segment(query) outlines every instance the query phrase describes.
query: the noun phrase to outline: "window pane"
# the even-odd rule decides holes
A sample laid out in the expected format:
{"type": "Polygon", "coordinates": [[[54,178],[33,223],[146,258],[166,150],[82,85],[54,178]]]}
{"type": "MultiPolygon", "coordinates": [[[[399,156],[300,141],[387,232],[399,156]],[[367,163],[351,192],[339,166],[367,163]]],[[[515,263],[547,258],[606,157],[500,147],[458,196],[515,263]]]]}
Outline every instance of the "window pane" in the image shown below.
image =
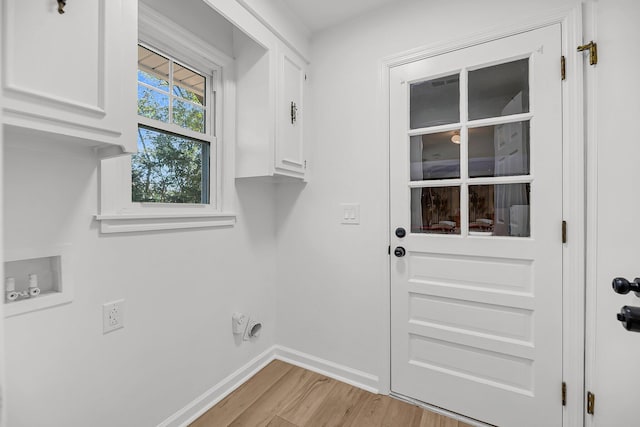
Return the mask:
{"type": "Polygon", "coordinates": [[[139,84],[138,87],[138,115],[146,117],[164,122],[168,122],[169,112],[169,95],[139,84]]]}
{"type": "Polygon", "coordinates": [[[173,106],[173,122],[182,127],[198,132],[205,133],[205,113],[204,108],[194,105],[190,103],[174,99],[173,106]]]}
{"type": "Polygon", "coordinates": [[[432,134],[413,136],[410,140],[411,174],[411,180],[415,181],[450,178],[460,178],[460,156],[459,133],[451,131],[432,134]],[[457,143],[453,142],[452,138],[457,135],[458,136],[457,143]]]}
{"type": "Polygon", "coordinates": [[[411,229],[413,233],[446,234],[460,234],[460,187],[445,187],[415,188],[411,190],[411,229]]]}
{"type": "Polygon", "coordinates": [[[173,81],[174,85],[173,90],[174,95],[185,99],[200,105],[205,105],[205,77],[194,72],[174,62],[174,68],[173,81]]]}
{"type": "Polygon", "coordinates": [[[162,91],[169,92],[169,83],[168,85],[169,75],[169,65],[170,61],[166,58],[141,46],[138,46],[138,81],[144,83],[162,91]]]}
{"type": "Polygon", "coordinates": [[[456,123],[460,121],[460,110],[459,103],[460,99],[459,90],[459,75],[456,74],[410,85],[410,128],[414,129],[432,126],[456,123]]]}
{"type": "Polygon", "coordinates": [[[469,128],[469,177],[476,177],[529,175],[530,160],[529,155],[530,142],[529,133],[529,121],[476,128],[469,128]]]}
{"type": "Polygon", "coordinates": [[[506,236],[529,237],[530,233],[530,184],[523,183],[520,184],[478,185],[469,187],[469,226],[470,234],[487,234],[499,236],[506,236]]]}
{"type": "Polygon", "coordinates": [[[469,82],[469,119],[471,120],[523,113],[529,112],[529,61],[528,58],[485,68],[469,72],[468,78],[469,82]]]}
{"type": "Polygon", "coordinates": [[[132,156],[132,202],[191,203],[208,203],[209,159],[209,144],[195,140],[170,134],[155,130],[138,127],[138,153],[132,156]]]}

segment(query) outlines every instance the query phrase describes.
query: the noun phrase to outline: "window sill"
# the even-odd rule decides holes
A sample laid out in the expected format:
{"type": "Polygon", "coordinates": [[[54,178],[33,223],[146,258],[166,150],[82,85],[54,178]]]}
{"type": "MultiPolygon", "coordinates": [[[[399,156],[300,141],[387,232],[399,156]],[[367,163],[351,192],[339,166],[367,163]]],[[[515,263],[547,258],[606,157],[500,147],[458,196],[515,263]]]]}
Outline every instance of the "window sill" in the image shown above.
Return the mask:
{"type": "Polygon", "coordinates": [[[101,222],[100,232],[104,234],[134,232],[157,231],[195,228],[228,227],[234,226],[236,222],[236,216],[232,213],[176,213],[154,214],[128,214],[95,215],[95,219],[101,222]]]}

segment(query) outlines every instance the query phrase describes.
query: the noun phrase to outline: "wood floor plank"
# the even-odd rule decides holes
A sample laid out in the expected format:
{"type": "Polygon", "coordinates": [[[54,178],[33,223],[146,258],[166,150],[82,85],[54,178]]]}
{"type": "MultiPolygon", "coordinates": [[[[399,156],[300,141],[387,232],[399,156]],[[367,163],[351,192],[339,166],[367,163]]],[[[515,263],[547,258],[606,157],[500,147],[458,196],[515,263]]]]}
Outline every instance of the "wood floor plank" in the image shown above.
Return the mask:
{"type": "Polygon", "coordinates": [[[351,426],[364,403],[371,393],[362,390],[341,382],[337,382],[335,386],[330,390],[322,403],[310,417],[301,427],[344,427],[351,426]]]}
{"type": "Polygon", "coordinates": [[[295,425],[304,425],[311,420],[310,418],[318,408],[325,400],[332,388],[336,386],[337,382],[325,376],[319,376],[315,379],[312,379],[304,390],[297,396],[281,411],[277,415],[295,425]]]}
{"type": "Polygon", "coordinates": [[[430,411],[424,410],[420,427],[459,427],[458,421],[436,413],[430,411]]]}
{"type": "Polygon", "coordinates": [[[423,412],[423,409],[405,402],[393,398],[389,398],[391,402],[381,422],[380,426],[391,427],[399,426],[414,427],[420,427],[423,412]]]}
{"type": "Polygon", "coordinates": [[[267,426],[268,427],[298,427],[298,426],[278,416],[274,416],[274,417],[267,426]]]}
{"type": "Polygon", "coordinates": [[[284,376],[269,389],[247,409],[229,424],[230,427],[262,427],[267,426],[272,419],[307,387],[313,382],[319,379],[321,375],[298,367],[294,367],[284,376]]]}
{"type": "Polygon", "coordinates": [[[391,403],[391,399],[386,396],[372,394],[367,398],[355,419],[352,427],[374,427],[382,426],[382,423],[391,403]]]}
{"type": "Polygon", "coordinates": [[[293,368],[293,366],[284,362],[278,360],[274,360],[249,380],[228,396],[191,424],[190,427],[213,427],[226,426],[234,420],[256,401],[270,388],[293,368]]]}
{"type": "Polygon", "coordinates": [[[194,422],[190,427],[376,427],[471,427],[469,425],[423,409],[414,405],[386,396],[376,395],[316,373],[279,361],[274,361],[194,422]]]}

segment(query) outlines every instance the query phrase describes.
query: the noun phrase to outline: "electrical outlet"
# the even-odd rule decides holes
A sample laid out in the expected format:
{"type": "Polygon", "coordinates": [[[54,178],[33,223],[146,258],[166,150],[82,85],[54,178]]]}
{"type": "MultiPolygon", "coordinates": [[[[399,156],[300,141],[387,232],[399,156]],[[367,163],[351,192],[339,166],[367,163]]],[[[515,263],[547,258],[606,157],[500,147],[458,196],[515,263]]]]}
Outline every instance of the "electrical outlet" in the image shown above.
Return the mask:
{"type": "Polygon", "coordinates": [[[119,300],[103,304],[103,334],[119,329],[124,327],[124,299],[119,300]]]}

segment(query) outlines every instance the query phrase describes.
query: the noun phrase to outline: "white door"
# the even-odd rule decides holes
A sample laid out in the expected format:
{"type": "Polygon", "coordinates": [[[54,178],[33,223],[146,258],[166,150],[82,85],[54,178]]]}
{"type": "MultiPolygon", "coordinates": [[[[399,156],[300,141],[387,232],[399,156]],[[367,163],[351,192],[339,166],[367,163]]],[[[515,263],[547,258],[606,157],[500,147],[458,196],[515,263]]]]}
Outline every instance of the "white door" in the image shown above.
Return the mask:
{"type": "Polygon", "coordinates": [[[395,67],[390,74],[390,185],[391,253],[392,391],[488,423],[505,427],[549,427],[562,425],[561,387],[562,376],[562,162],[561,82],[559,72],[561,32],[559,24],[395,67]]]}
{"type": "Polygon", "coordinates": [[[588,170],[590,187],[588,195],[593,206],[587,214],[596,230],[586,237],[589,248],[587,268],[592,280],[587,315],[587,345],[590,353],[587,362],[587,390],[595,394],[594,414],[586,416],[586,426],[609,427],[640,426],[639,391],[640,333],[626,330],[616,317],[623,306],[640,307],[640,300],[633,291],[626,294],[614,294],[611,284],[613,278],[619,276],[631,280],[640,276],[640,228],[639,223],[640,201],[638,170],[640,147],[634,129],[640,115],[640,81],[638,77],[640,56],[628,54],[640,38],[640,27],[637,23],[640,12],[640,2],[615,0],[597,3],[598,48],[601,54],[599,64],[591,67],[586,56],[586,76],[596,87],[597,97],[589,97],[588,107],[594,114],[590,115],[588,124],[598,149],[590,151],[592,161],[588,170]],[[592,125],[592,119],[597,120],[597,126],[592,125]]]}

